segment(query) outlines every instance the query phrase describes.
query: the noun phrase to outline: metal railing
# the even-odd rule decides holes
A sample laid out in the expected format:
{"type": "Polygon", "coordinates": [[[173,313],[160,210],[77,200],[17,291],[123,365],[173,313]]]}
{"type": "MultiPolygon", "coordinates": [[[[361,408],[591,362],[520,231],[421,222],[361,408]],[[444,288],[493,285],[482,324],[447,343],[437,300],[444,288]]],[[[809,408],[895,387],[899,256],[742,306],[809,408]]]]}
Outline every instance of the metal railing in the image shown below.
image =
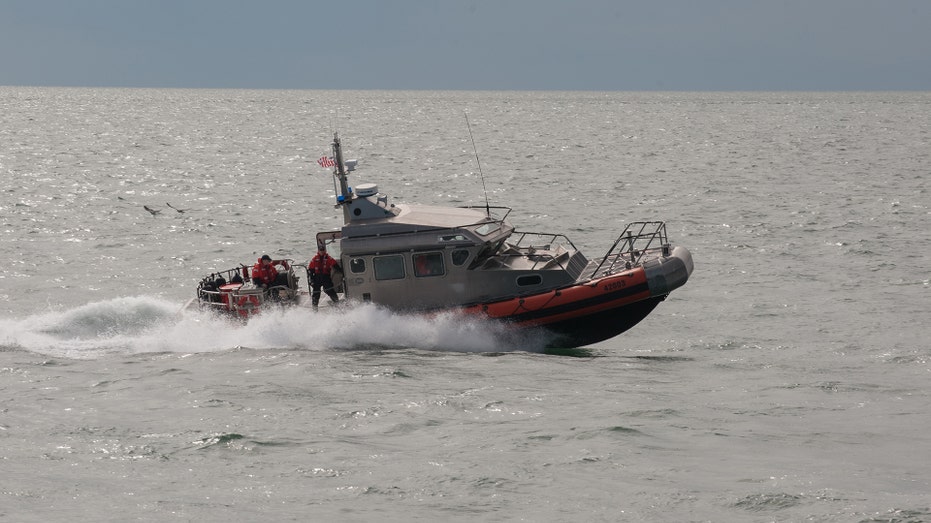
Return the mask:
{"type": "Polygon", "coordinates": [[[527,232],[513,231],[512,238],[517,236],[517,241],[511,244],[516,247],[537,250],[555,250],[562,246],[567,246],[565,250],[577,250],[572,242],[564,234],[554,233],[547,233],[527,232]]]}
{"type": "Polygon", "coordinates": [[[514,231],[512,235],[507,243],[495,253],[482,258],[475,266],[482,266],[486,268],[505,267],[511,266],[511,260],[516,259],[528,260],[532,264],[525,269],[533,270],[544,270],[556,267],[570,274],[574,278],[578,277],[588,264],[588,260],[578,250],[568,237],[562,234],[514,231]]]}
{"type": "Polygon", "coordinates": [[[212,305],[217,304],[225,308],[226,304],[221,302],[221,294],[218,287],[229,283],[244,282],[249,279],[248,270],[248,266],[242,265],[239,267],[215,272],[203,278],[198,285],[197,290],[197,297],[202,303],[212,305]]]}
{"type": "Polygon", "coordinates": [[[609,274],[615,272],[621,264],[626,269],[639,265],[645,254],[661,251],[664,256],[669,254],[669,246],[665,223],[661,221],[642,221],[628,224],[594,270],[589,277],[595,277],[604,267],[604,273],[609,274]]]}
{"type": "Polygon", "coordinates": [[[271,286],[266,289],[249,285],[225,290],[221,289],[225,285],[239,283],[244,285],[249,282],[249,267],[244,265],[230,269],[215,272],[203,278],[198,285],[196,295],[201,306],[213,309],[234,311],[245,308],[249,309],[262,306],[271,296],[278,301],[285,300],[294,300],[298,294],[298,280],[294,272],[294,260],[285,260],[288,264],[288,285],[279,285],[271,286]]]}

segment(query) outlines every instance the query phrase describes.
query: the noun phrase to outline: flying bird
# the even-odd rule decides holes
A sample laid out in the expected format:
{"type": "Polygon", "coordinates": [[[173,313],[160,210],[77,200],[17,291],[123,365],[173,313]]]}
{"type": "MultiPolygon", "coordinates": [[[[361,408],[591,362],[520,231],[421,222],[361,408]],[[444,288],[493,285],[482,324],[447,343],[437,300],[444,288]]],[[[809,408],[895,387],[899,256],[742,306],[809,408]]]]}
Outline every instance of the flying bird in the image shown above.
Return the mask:
{"type": "Polygon", "coordinates": [[[186,211],[184,210],[173,207],[170,203],[166,203],[166,205],[170,208],[175,210],[179,213],[183,213],[186,211]]]}
{"type": "Polygon", "coordinates": [[[145,205],[144,204],[143,208],[154,216],[160,213],[162,211],[153,209],[145,205]]]}

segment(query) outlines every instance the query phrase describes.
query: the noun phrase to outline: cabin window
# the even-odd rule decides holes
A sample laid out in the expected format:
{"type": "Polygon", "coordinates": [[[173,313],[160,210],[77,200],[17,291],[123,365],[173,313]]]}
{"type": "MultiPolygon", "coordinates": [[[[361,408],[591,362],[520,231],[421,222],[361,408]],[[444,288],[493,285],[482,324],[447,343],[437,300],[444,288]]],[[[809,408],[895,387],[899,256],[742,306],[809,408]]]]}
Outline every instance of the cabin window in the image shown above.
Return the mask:
{"type": "Polygon", "coordinates": [[[419,253],[412,256],[414,268],[414,274],[419,277],[442,276],[445,272],[444,263],[442,253],[436,252],[431,253],[419,253]]]}
{"type": "Polygon", "coordinates": [[[490,222],[492,223],[487,223],[475,229],[475,232],[482,236],[486,236],[494,232],[499,230],[501,228],[497,222],[490,222]]]}
{"type": "Polygon", "coordinates": [[[382,256],[373,258],[373,264],[376,280],[383,280],[402,279],[405,275],[402,256],[398,255],[393,255],[389,256],[382,256]]]}
{"type": "Polygon", "coordinates": [[[443,235],[439,237],[439,242],[459,242],[468,240],[464,235],[460,234],[454,234],[450,235],[443,235]]]}
{"type": "Polygon", "coordinates": [[[357,274],[365,272],[366,268],[365,260],[362,258],[352,258],[350,261],[350,271],[357,274]]]}
{"type": "Polygon", "coordinates": [[[542,277],[536,273],[532,275],[524,275],[517,278],[517,286],[531,286],[540,285],[542,282],[542,277]]]}
{"type": "Polygon", "coordinates": [[[464,264],[468,260],[469,256],[469,251],[464,249],[459,250],[454,250],[451,254],[452,263],[456,266],[460,266],[464,264]]]}

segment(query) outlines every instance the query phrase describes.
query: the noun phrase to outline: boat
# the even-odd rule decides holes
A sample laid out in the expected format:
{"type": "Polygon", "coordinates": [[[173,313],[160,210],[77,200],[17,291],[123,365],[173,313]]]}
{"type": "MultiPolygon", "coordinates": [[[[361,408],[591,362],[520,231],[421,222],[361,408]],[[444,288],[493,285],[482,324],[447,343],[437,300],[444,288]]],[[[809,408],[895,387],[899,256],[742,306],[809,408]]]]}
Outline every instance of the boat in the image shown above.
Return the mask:
{"type": "Polygon", "coordinates": [[[673,291],[686,283],[694,268],[689,249],[669,243],[665,221],[644,221],[627,224],[604,255],[589,260],[564,234],[519,231],[507,221],[510,207],[475,206],[451,207],[391,203],[373,182],[350,185],[347,178],[358,162],[344,159],[339,134],[334,134],[332,153],[321,165],[332,165],[337,208],[342,210],[343,224],[339,230],[318,232],[317,245],[325,245],[343,268],[342,292],[349,300],[376,304],[394,310],[428,314],[443,311],[458,311],[469,316],[506,323],[515,328],[541,329],[547,331],[550,347],[573,348],[610,339],[635,326],[673,291]]]}

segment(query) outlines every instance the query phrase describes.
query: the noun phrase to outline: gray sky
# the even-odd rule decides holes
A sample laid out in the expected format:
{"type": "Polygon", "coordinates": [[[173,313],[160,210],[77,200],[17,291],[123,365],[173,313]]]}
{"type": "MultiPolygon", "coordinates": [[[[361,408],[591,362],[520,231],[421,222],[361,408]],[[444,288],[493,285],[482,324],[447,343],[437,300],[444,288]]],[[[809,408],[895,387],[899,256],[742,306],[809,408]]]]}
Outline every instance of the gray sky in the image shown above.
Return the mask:
{"type": "Polygon", "coordinates": [[[0,0],[0,85],[338,89],[647,90],[931,90],[931,0],[330,0],[0,0]]]}

